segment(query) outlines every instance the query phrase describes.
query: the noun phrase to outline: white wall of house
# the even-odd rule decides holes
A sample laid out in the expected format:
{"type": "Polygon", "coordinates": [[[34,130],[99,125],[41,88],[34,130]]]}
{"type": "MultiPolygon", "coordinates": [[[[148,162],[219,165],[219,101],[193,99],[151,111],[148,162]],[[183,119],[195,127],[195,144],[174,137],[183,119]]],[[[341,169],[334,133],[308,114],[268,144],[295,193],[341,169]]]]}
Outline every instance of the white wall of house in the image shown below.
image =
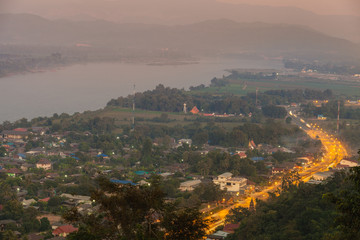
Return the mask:
{"type": "Polygon", "coordinates": [[[238,192],[243,188],[245,187],[247,183],[247,179],[246,178],[236,177],[232,177],[232,174],[230,173],[224,173],[220,175],[215,179],[213,180],[214,184],[215,184],[219,185],[221,190],[223,190],[225,189],[230,192],[238,192]]]}

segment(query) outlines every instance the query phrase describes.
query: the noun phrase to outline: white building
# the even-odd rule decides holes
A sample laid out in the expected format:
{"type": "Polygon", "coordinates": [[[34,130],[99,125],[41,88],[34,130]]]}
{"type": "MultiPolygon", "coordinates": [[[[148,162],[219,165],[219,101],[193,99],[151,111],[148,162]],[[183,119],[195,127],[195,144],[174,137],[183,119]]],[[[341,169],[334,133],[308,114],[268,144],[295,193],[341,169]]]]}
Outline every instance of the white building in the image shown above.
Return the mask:
{"type": "Polygon", "coordinates": [[[344,159],[340,161],[340,164],[345,166],[354,167],[359,166],[358,162],[352,160],[348,160],[344,159]]]}
{"type": "Polygon", "coordinates": [[[330,171],[326,171],[324,172],[318,172],[313,175],[314,180],[322,181],[325,180],[334,174],[335,173],[330,171]]]}
{"type": "Polygon", "coordinates": [[[188,181],[181,183],[179,189],[182,191],[193,191],[201,182],[201,180],[192,180],[188,181]]]}
{"type": "Polygon", "coordinates": [[[238,192],[244,188],[245,187],[247,183],[247,179],[246,178],[238,177],[232,177],[233,174],[229,172],[227,172],[220,175],[215,179],[212,181],[216,184],[219,185],[221,190],[227,189],[226,190],[229,192],[238,192]]]}
{"type": "Polygon", "coordinates": [[[188,144],[190,147],[192,144],[192,139],[180,139],[180,141],[179,139],[176,147],[179,147],[183,145],[184,144],[188,144]]]}
{"type": "Polygon", "coordinates": [[[52,168],[52,164],[49,160],[45,159],[41,159],[37,162],[39,163],[36,163],[36,168],[41,168],[45,170],[50,170],[52,168]]]}

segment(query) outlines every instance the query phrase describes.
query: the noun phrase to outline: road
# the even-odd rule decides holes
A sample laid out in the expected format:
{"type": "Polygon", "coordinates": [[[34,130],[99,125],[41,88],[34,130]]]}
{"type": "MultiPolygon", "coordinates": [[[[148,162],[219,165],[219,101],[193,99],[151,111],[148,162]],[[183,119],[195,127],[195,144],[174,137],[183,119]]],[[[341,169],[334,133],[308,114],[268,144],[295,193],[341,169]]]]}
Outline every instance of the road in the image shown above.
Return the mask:
{"type": "MultiPolygon", "coordinates": [[[[290,108],[288,110],[289,116],[292,117],[294,123],[304,130],[312,139],[317,139],[321,141],[324,149],[322,158],[318,162],[311,165],[308,168],[298,171],[302,181],[307,182],[316,173],[325,171],[329,169],[329,167],[336,166],[347,154],[346,149],[336,137],[326,132],[317,125],[309,124],[307,123],[297,115],[292,113],[290,108]]],[[[240,206],[248,208],[250,203],[251,199],[260,199],[264,200],[268,198],[268,192],[273,192],[279,188],[281,184],[280,180],[279,182],[276,182],[259,192],[254,193],[250,195],[244,200],[233,204],[233,205],[211,215],[206,218],[213,221],[210,225],[208,229],[209,233],[213,232],[217,227],[223,225],[225,221],[226,216],[232,208],[235,208],[240,206]]]]}

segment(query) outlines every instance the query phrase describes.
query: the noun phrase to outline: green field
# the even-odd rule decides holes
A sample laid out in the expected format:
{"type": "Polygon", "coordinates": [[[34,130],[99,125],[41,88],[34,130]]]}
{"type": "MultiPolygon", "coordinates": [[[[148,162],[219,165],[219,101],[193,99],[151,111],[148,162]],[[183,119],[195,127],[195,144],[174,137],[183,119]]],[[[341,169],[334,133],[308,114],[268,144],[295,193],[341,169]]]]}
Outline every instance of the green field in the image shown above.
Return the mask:
{"type": "MultiPolygon", "coordinates": [[[[131,125],[133,115],[135,118],[135,123],[140,124],[146,123],[147,124],[167,126],[172,127],[176,125],[182,125],[193,124],[200,115],[185,114],[181,112],[167,112],[153,111],[143,110],[139,109],[132,112],[132,109],[128,108],[114,107],[108,107],[95,111],[88,111],[73,117],[76,119],[91,119],[95,117],[99,117],[101,118],[106,117],[110,118],[115,119],[117,125],[124,125],[128,124],[131,125]],[[151,121],[155,118],[160,118],[162,114],[167,114],[169,122],[163,122],[151,121]]],[[[235,127],[243,124],[242,119],[244,118],[236,117],[235,122],[215,122],[220,125],[229,130],[235,127]]],[[[207,117],[211,121],[216,119],[213,117],[207,117]]],[[[209,123],[206,122],[199,123],[203,126],[209,123]]]]}
{"type": "Polygon", "coordinates": [[[307,78],[295,76],[288,77],[286,76],[280,76],[278,80],[274,80],[266,79],[262,80],[248,79],[230,79],[228,85],[221,87],[211,87],[199,90],[193,92],[197,93],[201,93],[222,94],[226,93],[238,95],[245,95],[248,93],[255,92],[257,88],[262,92],[269,90],[292,89],[303,89],[307,88],[312,89],[323,90],[330,89],[336,94],[347,96],[360,96],[360,82],[337,81],[331,80],[322,79],[314,78],[307,78]]]}

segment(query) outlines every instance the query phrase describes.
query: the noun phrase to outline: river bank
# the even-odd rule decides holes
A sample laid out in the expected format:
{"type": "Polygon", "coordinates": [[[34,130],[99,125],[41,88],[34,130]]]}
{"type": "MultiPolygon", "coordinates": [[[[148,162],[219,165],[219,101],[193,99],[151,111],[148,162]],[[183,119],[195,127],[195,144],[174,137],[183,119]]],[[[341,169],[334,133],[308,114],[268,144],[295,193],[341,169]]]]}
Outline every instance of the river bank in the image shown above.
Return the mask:
{"type": "Polygon", "coordinates": [[[84,63],[58,68],[52,68],[53,70],[28,74],[19,74],[1,78],[0,87],[3,91],[0,97],[0,108],[3,112],[0,116],[0,122],[8,120],[14,121],[25,117],[29,119],[40,116],[51,116],[55,113],[72,113],[103,108],[110,99],[131,94],[135,84],[137,92],[149,90],[160,84],[171,87],[187,89],[191,86],[206,85],[215,77],[221,77],[226,74],[225,69],[241,68],[281,68],[283,64],[279,61],[251,60],[243,59],[218,59],[203,59],[197,64],[171,65],[154,65],[112,62],[92,63],[84,63]]]}

